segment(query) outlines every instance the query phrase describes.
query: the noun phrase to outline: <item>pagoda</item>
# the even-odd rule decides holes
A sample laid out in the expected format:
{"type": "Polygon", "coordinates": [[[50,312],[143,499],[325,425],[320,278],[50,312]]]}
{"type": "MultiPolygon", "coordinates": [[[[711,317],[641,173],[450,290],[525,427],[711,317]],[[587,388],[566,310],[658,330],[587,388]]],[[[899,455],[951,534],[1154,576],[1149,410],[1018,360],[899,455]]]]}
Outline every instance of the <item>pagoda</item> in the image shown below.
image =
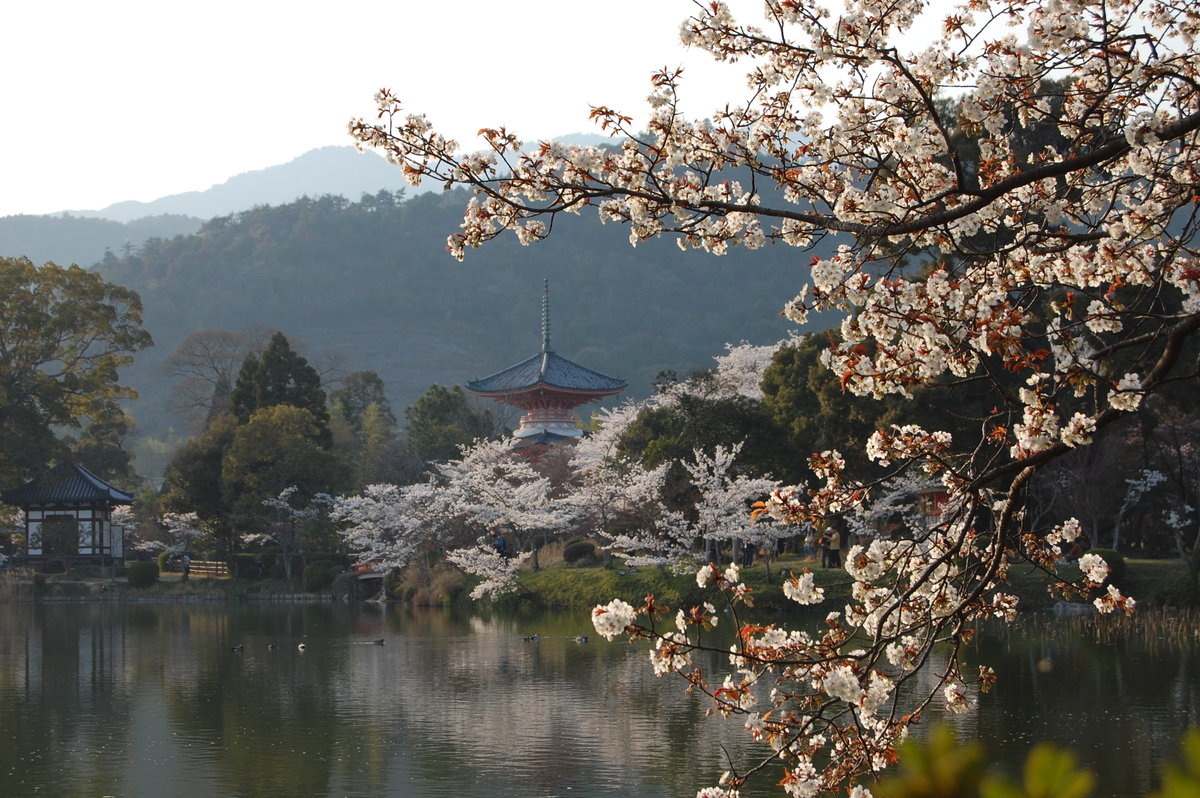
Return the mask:
{"type": "Polygon", "coordinates": [[[548,280],[545,286],[542,307],[542,350],[530,358],[489,376],[467,383],[468,391],[524,410],[518,427],[513,434],[523,444],[550,443],[583,435],[572,412],[576,407],[623,392],[628,382],[595,372],[558,355],[551,349],[548,280]]]}

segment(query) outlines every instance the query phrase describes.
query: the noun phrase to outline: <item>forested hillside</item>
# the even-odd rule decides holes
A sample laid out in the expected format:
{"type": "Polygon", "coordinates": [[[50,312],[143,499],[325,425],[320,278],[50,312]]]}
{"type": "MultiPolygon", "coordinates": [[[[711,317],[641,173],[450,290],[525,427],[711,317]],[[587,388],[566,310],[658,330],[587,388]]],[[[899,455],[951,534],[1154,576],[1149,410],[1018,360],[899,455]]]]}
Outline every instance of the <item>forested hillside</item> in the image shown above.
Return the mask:
{"type": "Polygon", "coordinates": [[[168,425],[181,426],[167,411],[168,383],[159,368],[187,333],[202,329],[276,328],[305,343],[310,355],[340,354],[347,369],[375,369],[385,381],[394,405],[402,409],[433,383],[460,384],[523,359],[539,347],[542,280],[551,281],[553,343],[557,352],[595,369],[630,380],[630,393],[644,396],[658,371],[707,368],[726,342],[771,342],[785,336],[790,326],[777,312],[802,282],[796,259],[810,257],[788,248],[770,248],[751,257],[739,249],[724,257],[682,253],[671,241],[654,241],[631,248],[624,229],[570,218],[551,240],[526,248],[509,239],[456,262],[444,252],[445,236],[457,229],[467,198],[463,192],[427,194],[406,200],[386,191],[353,202],[332,196],[258,208],[208,222],[194,235],[149,241],[141,250],[124,256],[111,251],[98,267],[105,278],[138,290],[145,303],[146,328],[155,336],[155,348],[142,354],[128,377],[143,396],[132,410],[143,433],[162,437],[168,425]]]}
{"type": "Polygon", "coordinates": [[[50,260],[61,266],[75,265],[89,267],[96,263],[108,249],[118,254],[132,252],[152,238],[170,238],[195,232],[203,224],[201,219],[188,216],[168,214],[149,216],[126,222],[103,218],[89,218],[70,214],[50,215],[25,215],[0,217],[0,257],[26,256],[38,266],[50,260]]]}
{"type": "Polygon", "coordinates": [[[107,249],[125,255],[151,238],[167,238],[197,232],[204,220],[254,207],[286,203],[302,196],[336,194],[356,198],[365,192],[406,189],[402,174],[375,153],[361,153],[349,146],[333,146],[314,149],[286,163],[239,174],[209,188],[162,197],[151,202],[125,201],[97,210],[72,210],[46,215],[26,214],[0,217],[0,257],[26,256],[39,265],[49,260],[61,265],[91,266],[101,259],[107,249]]]}

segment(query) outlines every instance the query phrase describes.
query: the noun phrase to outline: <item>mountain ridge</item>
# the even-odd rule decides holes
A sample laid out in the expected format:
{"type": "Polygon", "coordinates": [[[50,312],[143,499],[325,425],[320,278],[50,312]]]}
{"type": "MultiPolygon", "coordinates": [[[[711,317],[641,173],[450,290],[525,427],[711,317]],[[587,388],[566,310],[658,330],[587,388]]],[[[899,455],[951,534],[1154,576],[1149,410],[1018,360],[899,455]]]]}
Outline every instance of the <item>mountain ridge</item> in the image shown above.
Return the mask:
{"type": "MultiPolygon", "coordinates": [[[[147,202],[131,200],[115,203],[98,210],[68,210],[45,214],[17,214],[0,217],[0,257],[26,256],[36,263],[48,262],[90,266],[100,261],[108,251],[126,254],[143,246],[148,240],[196,233],[207,220],[266,205],[284,205],[303,197],[340,196],[354,202],[364,195],[387,191],[409,197],[435,189],[431,183],[415,189],[403,179],[402,171],[373,151],[360,152],[353,146],[333,145],[312,149],[289,161],[234,175],[206,189],[169,195],[147,202]]],[[[592,134],[577,133],[555,138],[567,144],[592,144],[609,140],[592,134]]]]}
{"type": "Polygon", "coordinates": [[[101,218],[124,222],[163,214],[189,216],[205,220],[261,205],[281,205],[303,196],[340,195],[354,200],[363,192],[411,190],[400,172],[375,152],[360,152],[352,146],[329,145],[308,151],[287,162],[237,174],[206,189],[172,194],[147,202],[129,200],[116,203],[99,210],[70,210],[61,213],[82,218],[101,218]]]}

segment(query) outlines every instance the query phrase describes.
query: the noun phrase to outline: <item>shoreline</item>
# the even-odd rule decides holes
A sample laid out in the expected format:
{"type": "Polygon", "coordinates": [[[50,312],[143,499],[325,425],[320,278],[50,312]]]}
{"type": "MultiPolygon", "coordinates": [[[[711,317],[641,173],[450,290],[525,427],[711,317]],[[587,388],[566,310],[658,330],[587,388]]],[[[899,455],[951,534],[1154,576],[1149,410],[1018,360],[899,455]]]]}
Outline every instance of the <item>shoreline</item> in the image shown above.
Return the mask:
{"type": "MultiPolygon", "coordinates": [[[[297,585],[277,580],[218,579],[194,577],[186,582],[170,572],[150,587],[132,588],[124,579],[56,575],[39,580],[28,574],[0,575],[0,603],[206,603],[227,602],[286,603],[365,602],[379,597],[348,598],[331,589],[308,593],[298,590],[297,585]]],[[[649,592],[668,605],[677,607],[713,599],[711,591],[700,589],[691,574],[671,574],[652,569],[641,570],[593,567],[553,567],[522,572],[517,592],[495,600],[478,602],[480,606],[506,610],[545,609],[589,609],[617,597],[639,604],[649,592]]],[[[1178,560],[1130,560],[1120,587],[1143,607],[1200,607],[1200,584],[1191,579],[1187,566],[1178,560]]],[[[788,560],[774,563],[769,581],[761,564],[742,570],[745,581],[753,590],[755,608],[765,614],[793,614],[811,611],[784,598],[780,574],[809,567],[818,586],[825,587],[827,598],[822,607],[840,605],[849,598],[850,581],[844,570],[812,568],[812,562],[788,560]]],[[[1031,569],[1015,566],[1010,570],[1009,583],[997,589],[1017,595],[1021,611],[1082,610],[1090,605],[1081,601],[1066,603],[1047,592],[1048,577],[1031,569]]],[[[397,597],[386,602],[404,605],[439,606],[469,605],[469,583],[461,579],[452,590],[442,593],[425,592],[419,602],[397,597]]],[[[1071,565],[1064,565],[1063,576],[1071,577],[1071,565]]]]}

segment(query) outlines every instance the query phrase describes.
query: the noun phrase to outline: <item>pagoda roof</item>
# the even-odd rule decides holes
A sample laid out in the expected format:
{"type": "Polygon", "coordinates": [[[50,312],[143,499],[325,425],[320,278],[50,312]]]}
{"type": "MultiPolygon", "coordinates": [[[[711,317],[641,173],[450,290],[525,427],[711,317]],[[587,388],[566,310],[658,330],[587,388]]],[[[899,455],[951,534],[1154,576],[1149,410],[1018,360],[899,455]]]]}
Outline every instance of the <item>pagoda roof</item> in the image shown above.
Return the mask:
{"type": "Polygon", "coordinates": [[[598,398],[619,393],[627,387],[626,381],[604,375],[559,356],[553,351],[550,341],[550,313],[548,279],[544,284],[542,307],[542,344],[540,353],[495,374],[467,383],[467,388],[474,393],[499,399],[524,394],[554,392],[582,397],[598,398]]]}
{"type": "Polygon", "coordinates": [[[63,463],[19,487],[2,492],[3,502],[16,506],[27,507],[32,505],[101,502],[113,504],[132,504],[133,494],[112,486],[82,466],[74,463],[63,463]]]}
{"type": "Polygon", "coordinates": [[[515,447],[518,450],[539,445],[552,445],[567,441],[573,442],[578,440],[579,436],[562,435],[557,433],[546,430],[541,430],[533,434],[521,437],[517,437],[515,447]]]}
{"type": "Polygon", "coordinates": [[[543,351],[521,362],[489,376],[467,383],[467,388],[475,393],[492,396],[505,396],[549,388],[571,393],[604,396],[621,392],[627,387],[626,381],[604,375],[573,362],[551,351],[543,351]]]}

